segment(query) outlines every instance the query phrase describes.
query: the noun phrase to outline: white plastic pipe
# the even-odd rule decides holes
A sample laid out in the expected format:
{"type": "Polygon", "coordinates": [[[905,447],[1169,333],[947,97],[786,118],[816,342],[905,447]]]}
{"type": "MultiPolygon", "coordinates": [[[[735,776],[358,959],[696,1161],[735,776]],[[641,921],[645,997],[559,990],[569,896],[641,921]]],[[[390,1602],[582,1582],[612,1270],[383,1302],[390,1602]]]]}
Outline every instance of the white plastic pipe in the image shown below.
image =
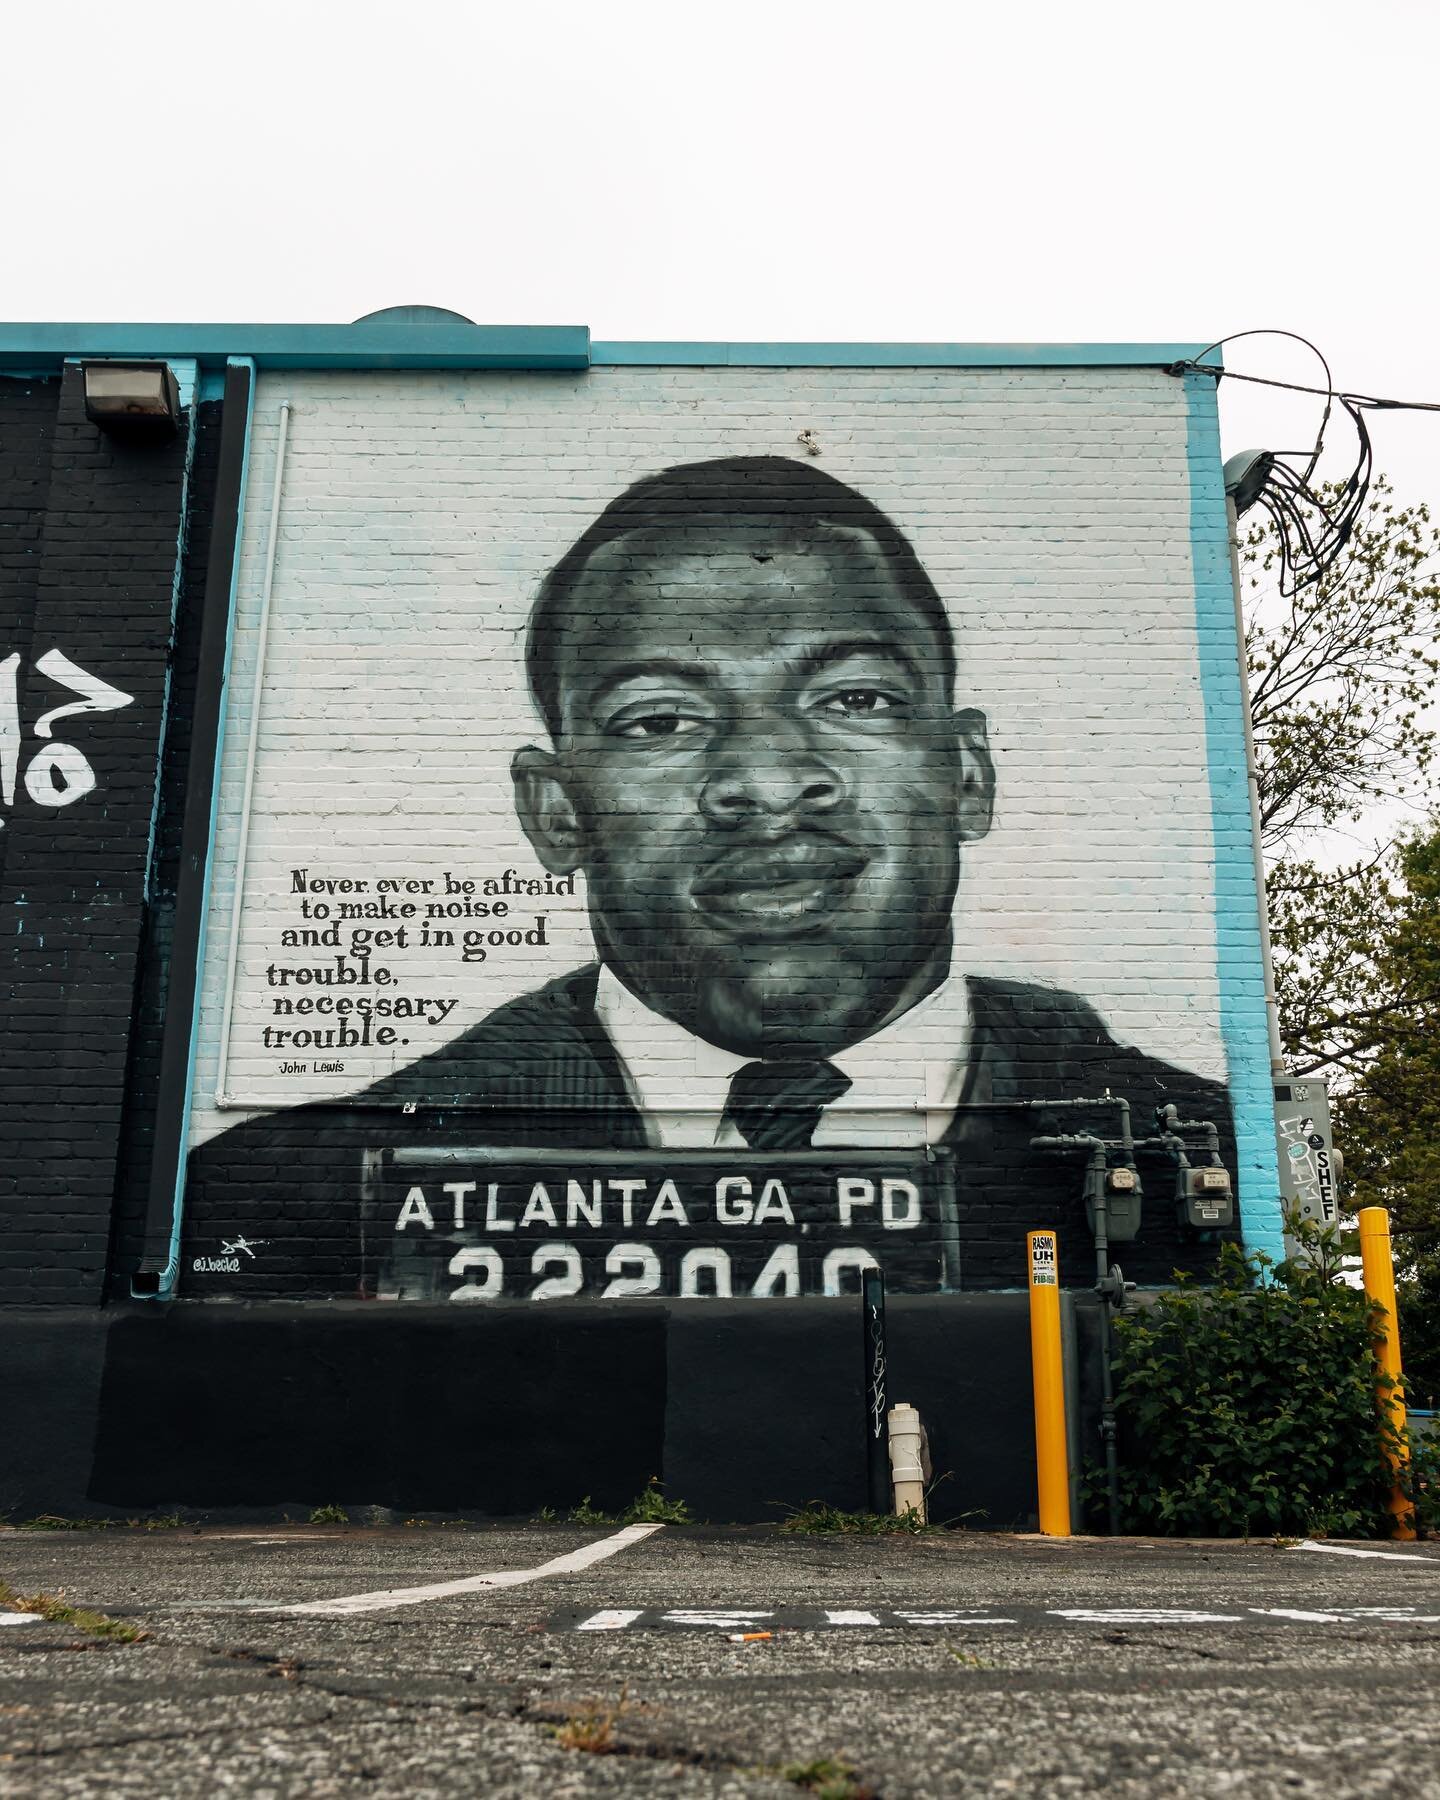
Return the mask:
{"type": "Polygon", "coordinates": [[[930,1476],[930,1461],[926,1434],[917,1409],[910,1404],[898,1404],[890,1409],[888,1416],[888,1437],[891,1468],[894,1511],[897,1517],[911,1510],[918,1514],[922,1522],[927,1522],[926,1491],[930,1476]]]}
{"type": "Polygon", "coordinates": [[[237,975],[241,925],[246,883],[248,842],[263,696],[263,688],[278,539],[278,529],[291,408],[287,401],[278,410],[275,467],[256,644],[255,665],[236,855],[220,1033],[215,1095],[217,1106],[227,1104],[228,1059],[237,975]]]}

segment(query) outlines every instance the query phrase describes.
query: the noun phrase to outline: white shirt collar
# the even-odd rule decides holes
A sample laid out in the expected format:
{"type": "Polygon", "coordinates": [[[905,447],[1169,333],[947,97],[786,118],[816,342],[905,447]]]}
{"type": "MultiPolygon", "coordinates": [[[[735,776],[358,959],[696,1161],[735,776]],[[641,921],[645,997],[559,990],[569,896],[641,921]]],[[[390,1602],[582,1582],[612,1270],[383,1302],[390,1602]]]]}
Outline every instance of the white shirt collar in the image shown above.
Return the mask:
{"type": "MultiPolygon", "coordinates": [[[[825,1110],[812,1141],[817,1148],[832,1144],[854,1147],[913,1146],[938,1141],[950,1124],[965,1081],[970,1033],[970,1004],[965,976],[953,973],[926,998],[879,1031],[829,1058],[853,1083],[847,1093],[825,1110]]],[[[596,1013],[619,1057],[632,1100],[642,1115],[649,1143],[656,1148],[744,1148],[743,1141],[723,1116],[732,1077],[752,1059],[715,1047],[646,1005],[602,964],[596,993],[596,1013]]]]}

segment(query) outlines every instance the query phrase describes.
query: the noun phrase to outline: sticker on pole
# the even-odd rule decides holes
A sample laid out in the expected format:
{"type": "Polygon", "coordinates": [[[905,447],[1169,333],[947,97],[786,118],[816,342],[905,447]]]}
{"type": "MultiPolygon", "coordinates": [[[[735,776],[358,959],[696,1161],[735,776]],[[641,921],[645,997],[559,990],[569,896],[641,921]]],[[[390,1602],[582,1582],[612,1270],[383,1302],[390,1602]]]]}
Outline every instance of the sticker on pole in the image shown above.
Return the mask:
{"type": "Polygon", "coordinates": [[[1029,1233],[1030,1259],[1030,1285],[1058,1287],[1057,1246],[1056,1233],[1047,1231],[1029,1233]]]}

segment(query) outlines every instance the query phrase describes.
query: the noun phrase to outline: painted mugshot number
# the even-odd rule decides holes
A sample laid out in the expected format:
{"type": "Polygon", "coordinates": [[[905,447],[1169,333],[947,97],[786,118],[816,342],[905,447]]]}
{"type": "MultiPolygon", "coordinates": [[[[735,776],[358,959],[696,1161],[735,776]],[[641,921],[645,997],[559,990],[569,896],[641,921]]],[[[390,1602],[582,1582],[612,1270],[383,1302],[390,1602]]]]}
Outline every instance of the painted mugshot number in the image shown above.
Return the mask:
{"type": "Polygon", "coordinates": [[[883,1268],[898,1291],[928,1284],[941,1249],[948,1190],[939,1162],[915,1158],[903,1175],[875,1166],[864,1175],[777,1155],[765,1159],[675,1162],[643,1153],[597,1174],[564,1152],[543,1164],[511,1166],[503,1155],[456,1151],[433,1162],[427,1150],[402,1156],[379,1146],[368,1153],[370,1218],[382,1227],[378,1291],[384,1295],[475,1301],[500,1298],[777,1297],[855,1293],[865,1269],[883,1268]]]}

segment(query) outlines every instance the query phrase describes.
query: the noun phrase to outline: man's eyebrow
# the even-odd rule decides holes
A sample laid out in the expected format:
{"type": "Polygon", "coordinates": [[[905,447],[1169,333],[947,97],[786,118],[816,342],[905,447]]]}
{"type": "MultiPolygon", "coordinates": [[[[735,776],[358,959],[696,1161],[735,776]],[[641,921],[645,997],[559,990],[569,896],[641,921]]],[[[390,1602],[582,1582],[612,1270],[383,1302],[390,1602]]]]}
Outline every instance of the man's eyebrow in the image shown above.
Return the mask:
{"type": "Polygon", "coordinates": [[[673,658],[647,658],[629,662],[606,671],[605,676],[590,697],[591,704],[599,704],[616,688],[633,679],[645,677],[662,677],[680,680],[692,685],[705,686],[711,684],[712,674],[702,663],[673,658]]]}
{"type": "Polygon", "coordinates": [[[806,678],[836,663],[853,658],[879,656],[899,665],[915,680],[924,681],[924,668],[904,648],[892,641],[875,636],[858,636],[852,638],[822,641],[801,651],[794,664],[797,675],[806,678]]]}

